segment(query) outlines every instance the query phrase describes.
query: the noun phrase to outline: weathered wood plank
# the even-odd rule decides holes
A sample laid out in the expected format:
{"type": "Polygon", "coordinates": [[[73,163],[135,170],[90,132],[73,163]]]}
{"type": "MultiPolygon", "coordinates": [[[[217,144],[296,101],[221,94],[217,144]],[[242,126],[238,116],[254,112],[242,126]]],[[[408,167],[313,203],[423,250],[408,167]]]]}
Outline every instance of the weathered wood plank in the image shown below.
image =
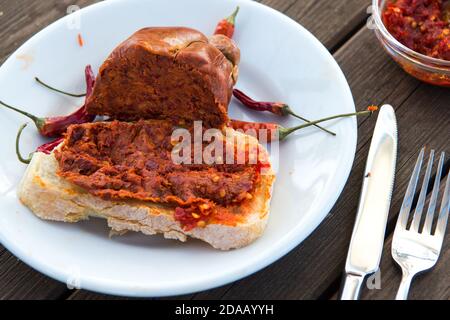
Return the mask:
{"type": "MultiPolygon", "coordinates": [[[[413,300],[450,300],[450,289],[448,276],[450,265],[450,250],[448,250],[450,243],[450,237],[446,236],[441,255],[435,267],[426,273],[419,275],[414,279],[410,289],[408,299],[413,300]]],[[[391,252],[392,234],[386,241],[380,268],[381,272],[381,286],[380,290],[368,290],[366,289],[362,292],[361,299],[366,300],[391,300],[395,298],[401,278],[401,269],[395,263],[391,256],[391,252]]]]}
{"type": "Polygon", "coordinates": [[[271,7],[285,14],[302,25],[311,32],[330,50],[335,51],[344,40],[348,38],[350,34],[357,31],[365,21],[368,15],[367,9],[371,2],[370,0],[325,1],[309,0],[257,0],[261,3],[271,7]]]}
{"type": "MultiPolygon", "coordinates": [[[[446,300],[450,300],[450,286],[449,282],[450,254],[449,246],[450,242],[450,238],[448,235],[444,240],[443,245],[439,259],[435,267],[431,270],[415,278],[410,289],[408,299],[415,300],[435,299],[446,300]]],[[[391,252],[393,233],[391,233],[387,239],[384,247],[382,259],[380,266],[380,290],[362,290],[361,299],[372,300],[379,300],[394,299],[401,279],[401,269],[397,266],[392,257],[391,252]]],[[[441,202],[445,187],[446,177],[449,171],[449,158],[447,152],[447,164],[443,172],[443,176],[440,186],[437,209],[435,213],[435,220],[438,215],[441,202]]],[[[429,192],[425,205],[422,218],[425,216],[431,196],[432,185],[430,183],[429,192]]],[[[436,170],[438,158],[434,160],[434,170],[436,170]]],[[[410,219],[411,222],[414,210],[411,210],[410,219]]],[[[438,156],[442,150],[436,149],[438,156]]],[[[422,178],[425,170],[423,167],[422,172],[422,178]]],[[[435,147],[430,142],[430,148],[435,147]]],[[[411,99],[415,98],[412,95],[411,99]]]]}
{"type": "MultiPolygon", "coordinates": [[[[443,244],[442,253],[435,267],[431,270],[424,274],[417,276],[414,280],[409,293],[408,299],[413,300],[439,299],[446,300],[450,300],[450,287],[448,281],[448,271],[450,267],[450,250],[448,250],[450,242],[450,237],[447,236],[443,244]]],[[[380,268],[379,279],[380,280],[378,288],[363,286],[361,294],[361,299],[366,300],[389,300],[394,299],[401,279],[401,270],[396,264],[392,258],[391,253],[391,249],[393,234],[392,232],[387,238],[385,242],[380,268]]],[[[442,195],[445,187],[445,179],[441,180],[440,194],[442,195]]],[[[431,194],[428,194],[425,210],[428,208],[428,204],[431,194]]],[[[337,291],[331,299],[336,300],[339,294],[337,291]]]]}
{"type": "Polygon", "coordinates": [[[49,0],[45,1],[19,0],[12,1],[8,0],[0,0],[0,12],[2,12],[0,19],[0,64],[4,62],[8,56],[29,38],[35,34],[35,33],[66,14],[68,6],[73,5],[77,5],[83,7],[102,0],[49,0]]]}
{"type": "Polygon", "coordinates": [[[92,292],[85,290],[76,290],[72,292],[72,293],[68,298],[68,300],[117,300],[128,299],[116,296],[100,294],[93,292],[92,292]]]}
{"type": "Polygon", "coordinates": [[[27,266],[2,247],[0,249],[0,300],[5,299],[40,299],[50,297],[57,297],[66,292],[68,288],[63,284],[43,275],[27,266]]]}
{"type": "Polygon", "coordinates": [[[339,45],[343,40],[347,39],[349,35],[358,30],[365,21],[367,16],[367,9],[371,2],[367,0],[326,1],[310,0],[312,1],[297,1],[290,6],[284,13],[301,24],[310,31],[329,49],[336,50],[339,45]]]}
{"type": "Polygon", "coordinates": [[[281,12],[285,12],[292,6],[297,2],[307,2],[308,0],[260,0],[254,0],[257,2],[261,3],[281,12]]]}

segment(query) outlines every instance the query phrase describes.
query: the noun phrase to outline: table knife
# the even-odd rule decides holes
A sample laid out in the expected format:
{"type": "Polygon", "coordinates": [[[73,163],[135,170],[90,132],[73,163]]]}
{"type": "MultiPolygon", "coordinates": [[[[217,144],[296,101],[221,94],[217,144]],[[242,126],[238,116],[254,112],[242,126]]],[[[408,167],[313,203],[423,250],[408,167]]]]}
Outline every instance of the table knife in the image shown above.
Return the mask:
{"type": "Polygon", "coordinates": [[[365,169],[361,194],[345,267],[345,274],[340,296],[341,300],[357,300],[364,280],[370,274],[377,272],[379,266],[384,243],[384,238],[394,182],[397,153],[397,126],[394,109],[389,105],[385,105],[380,109],[371,143],[365,169]]]}

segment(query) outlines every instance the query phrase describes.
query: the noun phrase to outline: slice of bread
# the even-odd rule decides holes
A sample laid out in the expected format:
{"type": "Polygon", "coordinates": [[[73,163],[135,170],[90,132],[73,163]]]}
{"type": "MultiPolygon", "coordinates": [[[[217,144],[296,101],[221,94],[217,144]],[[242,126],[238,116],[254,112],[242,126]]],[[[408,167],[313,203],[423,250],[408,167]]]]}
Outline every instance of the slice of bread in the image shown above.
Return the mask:
{"type": "MultiPolygon", "coordinates": [[[[39,152],[34,154],[32,159],[18,188],[18,195],[21,202],[40,218],[50,220],[68,222],[76,222],[87,219],[92,216],[105,218],[113,233],[121,234],[127,231],[139,231],[148,235],[162,233],[165,238],[186,241],[188,236],[205,241],[217,249],[226,250],[246,246],[258,238],[264,231],[269,214],[269,207],[271,196],[271,191],[275,176],[270,169],[261,176],[261,181],[257,186],[250,204],[244,208],[244,221],[234,226],[210,223],[203,227],[197,227],[188,231],[184,230],[178,221],[174,219],[174,209],[161,204],[139,201],[108,201],[92,195],[57,175],[58,163],[53,154],[48,155],[39,152]]],[[[236,132],[235,136],[244,136],[236,132]]]]}

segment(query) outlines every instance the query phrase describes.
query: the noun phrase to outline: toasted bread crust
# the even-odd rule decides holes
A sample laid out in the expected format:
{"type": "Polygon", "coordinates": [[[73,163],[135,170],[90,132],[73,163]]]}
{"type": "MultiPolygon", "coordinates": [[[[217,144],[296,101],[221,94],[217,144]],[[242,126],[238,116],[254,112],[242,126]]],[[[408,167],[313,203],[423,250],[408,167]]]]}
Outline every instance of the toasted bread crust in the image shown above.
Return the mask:
{"type": "MultiPolygon", "coordinates": [[[[57,175],[58,164],[53,154],[35,153],[18,188],[18,195],[21,202],[42,219],[67,222],[76,222],[93,217],[99,217],[107,219],[108,225],[114,233],[120,234],[127,231],[138,231],[148,235],[162,233],[165,238],[186,241],[188,236],[202,240],[210,244],[215,248],[225,250],[246,246],[259,237],[264,231],[268,217],[271,192],[274,176],[272,172],[263,175],[260,183],[255,191],[251,204],[246,209],[245,221],[235,226],[231,226],[211,223],[202,228],[198,227],[186,232],[173,215],[173,209],[160,204],[138,201],[108,201],[92,195],[65,180],[57,175]]],[[[243,135],[236,132],[235,135],[243,135]]]]}

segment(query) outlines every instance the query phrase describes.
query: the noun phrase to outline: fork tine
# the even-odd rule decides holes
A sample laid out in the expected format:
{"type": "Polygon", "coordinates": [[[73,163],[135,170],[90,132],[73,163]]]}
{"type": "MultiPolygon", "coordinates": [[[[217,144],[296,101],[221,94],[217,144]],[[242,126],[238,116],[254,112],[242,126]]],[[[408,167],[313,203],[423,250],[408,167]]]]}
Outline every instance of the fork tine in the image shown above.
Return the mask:
{"type": "Polygon", "coordinates": [[[435,233],[435,236],[441,237],[443,239],[445,232],[446,227],[449,214],[450,204],[449,200],[450,196],[449,194],[450,192],[449,187],[450,189],[450,172],[449,174],[448,172],[447,177],[446,185],[442,201],[441,208],[439,215],[435,233]]]}
{"type": "Polygon", "coordinates": [[[411,230],[416,231],[414,232],[419,232],[419,229],[423,210],[426,198],[428,186],[431,174],[433,164],[434,156],[434,150],[431,150],[426,170],[422,184],[422,185],[419,197],[414,214],[413,221],[412,220],[411,230]]]}
{"type": "Polygon", "coordinates": [[[397,222],[397,226],[406,229],[408,218],[411,208],[416,188],[418,181],[420,171],[422,165],[425,148],[422,148],[418,157],[413,173],[409,182],[401,208],[397,222]]]}
{"type": "Polygon", "coordinates": [[[445,153],[443,152],[442,151],[440,158],[436,174],[436,176],[430,201],[423,229],[423,233],[430,234],[432,229],[434,213],[435,213],[439,191],[441,176],[444,161],[445,157],[445,153]]]}

